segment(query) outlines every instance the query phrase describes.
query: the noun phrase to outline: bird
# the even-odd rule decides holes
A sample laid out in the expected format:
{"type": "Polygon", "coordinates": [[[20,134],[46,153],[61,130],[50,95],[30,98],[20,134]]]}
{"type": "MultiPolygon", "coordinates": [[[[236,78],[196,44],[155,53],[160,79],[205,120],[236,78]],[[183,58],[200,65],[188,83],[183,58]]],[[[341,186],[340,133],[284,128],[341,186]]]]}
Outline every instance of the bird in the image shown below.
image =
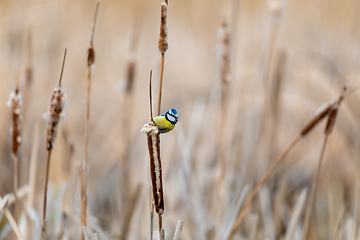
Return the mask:
{"type": "Polygon", "coordinates": [[[159,133],[165,133],[171,131],[175,126],[179,119],[177,111],[175,109],[171,109],[164,114],[165,115],[160,115],[153,118],[153,120],[158,128],[159,129],[159,133]]]}

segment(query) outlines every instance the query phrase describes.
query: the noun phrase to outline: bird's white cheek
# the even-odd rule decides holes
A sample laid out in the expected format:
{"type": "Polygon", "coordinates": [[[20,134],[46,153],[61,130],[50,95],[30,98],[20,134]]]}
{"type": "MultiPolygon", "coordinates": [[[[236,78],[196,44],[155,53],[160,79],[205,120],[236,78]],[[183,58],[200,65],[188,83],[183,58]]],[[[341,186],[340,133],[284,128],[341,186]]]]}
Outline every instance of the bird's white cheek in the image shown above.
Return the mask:
{"type": "Polygon", "coordinates": [[[176,122],[176,118],[170,115],[167,116],[167,117],[170,122],[176,122]]]}

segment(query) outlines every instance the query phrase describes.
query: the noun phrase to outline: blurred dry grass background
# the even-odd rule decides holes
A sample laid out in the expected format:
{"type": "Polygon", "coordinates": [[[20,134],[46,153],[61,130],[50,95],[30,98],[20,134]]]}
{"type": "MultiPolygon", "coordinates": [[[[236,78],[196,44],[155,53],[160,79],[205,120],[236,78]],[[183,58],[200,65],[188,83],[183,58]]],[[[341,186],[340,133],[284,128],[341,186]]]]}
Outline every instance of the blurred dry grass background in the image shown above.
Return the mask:
{"type": "MultiPolygon", "coordinates": [[[[274,158],[300,130],[319,105],[338,95],[343,85],[350,81],[357,85],[360,72],[360,2],[356,0],[318,0],[288,1],[280,25],[277,48],[285,51],[286,57],[282,88],[279,94],[279,113],[274,126],[275,132],[271,144],[262,141],[261,123],[267,116],[263,114],[263,76],[272,23],[267,0],[191,1],[173,1],[169,0],[169,49],[166,55],[162,109],[177,108],[181,120],[172,132],[161,136],[165,202],[164,225],[169,240],[172,236],[178,219],[185,220],[181,239],[221,239],[233,213],[240,194],[248,185],[250,191],[274,158]],[[223,20],[232,22],[231,73],[226,134],[227,167],[225,189],[220,193],[216,185],[219,172],[219,116],[220,110],[219,29],[223,20]]],[[[45,173],[45,150],[46,124],[41,115],[48,110],[51,93],[57,83],[64,47],[69,48],[63,79],[63,88],[69,96],[66,119],[60,127],[58,139],[53,152],[50,175],[51,182],[48,213],[48,239],[78,239],[80,231],[80,182],[78,170],[83,157],[83,126],[85,115],[86,87],[86,56],[93,13],[96,1],[1,0],[0,5],[0,111],[0,160],[0,196],[12,192],[13,164],[10,153],[11,145],[9,130],[11,123],[11,113],[5,104],[15,84],[15,62],[20,68],[20,87],[24,103],[23,126],[23,141],[20,157],[20,186],[27,185],[31,151],[38,125],[39,142],[36,187],[36,213],[41,217],[42,189],[45,173]],[[32,37],[33,81],[27,88],[24,79],[29,31],[32,37]]],[[[146,235],[149,191],[149,162],[145,135],[139,131],[149,118],[148,99],[148,73],[153,68],[155,81],[159,78],[160,60],[157,45],[159,31],[160,1],[115,1],[105,0],[101,2],[95,36],[96,67],[92,83],[89,141],[89,201],[90,228],[99,233],[101,239],[144,239],[146,235]],[[134,89],[130,97],[125,93],[126,65],[136,23],[139,28],[139,44],[136,53],[136,75],[134,89]]],[[[360,131],[358,122],[360,117],[359,98],[358,92],[345,100],[327,147],[312,217],[309,239],[360,239],[359,205],[360,131]]],[[[302,190],[310,187],[322,144],[324,123],[297,145],[272,176],[253,205],[235,239],[283,239],[296,203],[302,190]]],[[[0,227],[0,239],[11,239],[12,233],[4,217],[0,227]]],[[[293,239],[300,239],[303,214],[297,224],[293,239]]],[[[20,225],[23,229],[26,221],[23,216],[20,225]]],[[[28,239],[38,239],[36,233],[28,239]]]]}

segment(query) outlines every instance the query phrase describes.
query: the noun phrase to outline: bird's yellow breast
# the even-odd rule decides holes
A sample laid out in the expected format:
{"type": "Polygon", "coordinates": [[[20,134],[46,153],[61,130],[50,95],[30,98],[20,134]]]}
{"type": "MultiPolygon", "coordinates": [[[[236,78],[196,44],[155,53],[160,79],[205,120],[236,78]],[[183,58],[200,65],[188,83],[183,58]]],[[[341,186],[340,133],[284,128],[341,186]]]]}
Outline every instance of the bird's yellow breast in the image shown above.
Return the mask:
{"type": "Polygon", "coordinates": [[[165,133],[170,131],[176,126],[167,120],[166,119],[164,115],[160,115],[158,116],[153,118],[154,121],[156,125],[159,129],[160,134],[161,133],[165,133]]]}

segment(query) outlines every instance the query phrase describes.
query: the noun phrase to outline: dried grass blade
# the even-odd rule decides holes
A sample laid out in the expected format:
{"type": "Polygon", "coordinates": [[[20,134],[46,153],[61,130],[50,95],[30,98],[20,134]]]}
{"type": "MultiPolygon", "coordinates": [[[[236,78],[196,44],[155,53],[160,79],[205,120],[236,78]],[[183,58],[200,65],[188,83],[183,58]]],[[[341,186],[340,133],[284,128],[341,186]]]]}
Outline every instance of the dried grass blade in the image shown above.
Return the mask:
{"type": "Polygon", "coordinates": [[[177,225],[174,236],[173,240],[180,240],[180,236],[183,226],[184,221],[180,220],[178,220],[177,225]]]}
{"type": "Polygon", "coordinates": [[[304,188],[301,192],[296,203],[291,219],[288,227],[286,233],[284,240],[289,240],[293,239],[293,236],[292,236],[294,232],[303,209],[307,194],[308,190],[307,188],[304,188]]]}
{"type": "MultiPolygon", "coordinates": [[[[21,240],[26,240],[22,233],[21,232],[19,227],[15,221],[13,217],[7,208],[4,209],[5,215],[7,218],[13,230],[17,237],[21,240]]],[[[0,197],[0,201],[1,201],[4,199],[0,197]]]]}

